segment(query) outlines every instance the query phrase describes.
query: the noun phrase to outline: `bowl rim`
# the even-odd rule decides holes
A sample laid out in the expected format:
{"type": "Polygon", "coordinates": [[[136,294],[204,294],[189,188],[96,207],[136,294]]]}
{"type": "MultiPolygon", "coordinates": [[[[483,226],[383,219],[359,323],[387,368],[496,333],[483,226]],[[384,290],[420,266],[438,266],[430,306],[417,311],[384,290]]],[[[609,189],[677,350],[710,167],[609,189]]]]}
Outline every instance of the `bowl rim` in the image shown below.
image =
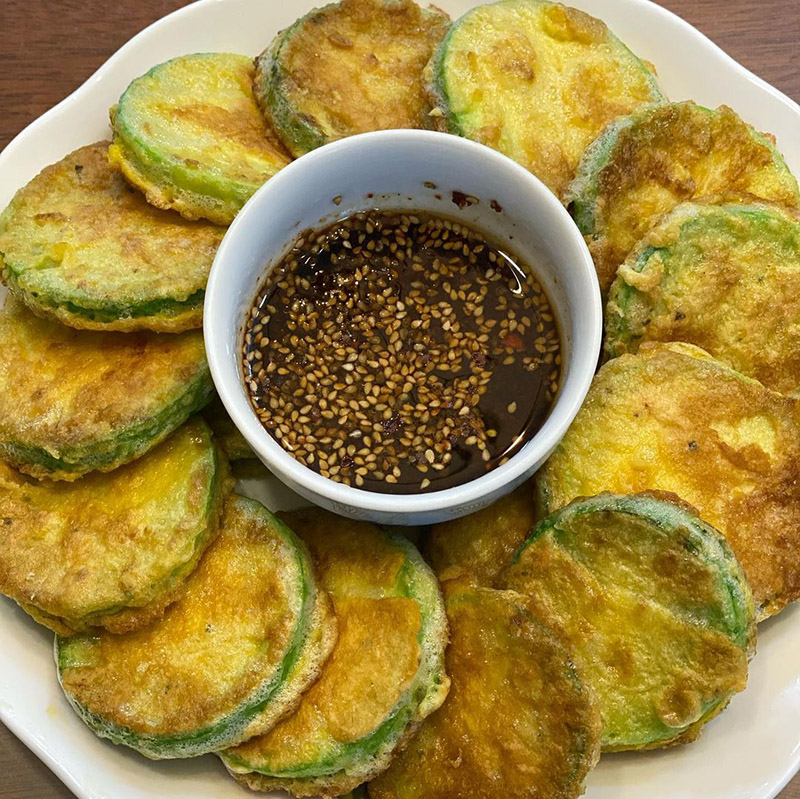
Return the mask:
{"type": "MultiPolygon", "coordinates": [[[[329,143],[299,157],[283,168],[255,192],[234,219],[216,253],[206,288],[203,329],[210,371],[219,396],[234,424],[261,461],[283,482],[313,501],[320,497],[349,511],[406,516],[435,513],[473,504],[478,508],[481,499],[500,494],[505,486],[514,486],[529,472],[535,470],[560,441],[582,405],[594,376],[601,346],[603,320],[601,295],[594,265],[585,240],[562,203],[538,178],[512,159],[482,144],[450,134],[419,129],[394,129],[359,134],[329,143]],[[577,374],[571,378],[571,391],[559,393],[544,423],[529,441],[503,465],[464,483],[424,493],[384,493],[347,485],[323,476],[296,460],[267,431],[258,419],[243,386],[237,359],[243,320],[238,320],[234,327],[235,342],[226,339],[226,323],[216,307],[234,264],[228,262],[239,237],[269,198],[295,177],[329,159],[335,159],[344,151],[394,143],[422,147],[441,143],[446,136],[450,147],[460,150],[464,158],[490,160],[523,183],[535,203],[547,205],[561,218],[582,258],[571,267],[580,270],[579,279],[586,282],[591,300],[580,312],[585,317],[588,336],[572,343],[571,367],[577,374]]],[[[264,264],[270,262],[265,253],[264,264]]]]}

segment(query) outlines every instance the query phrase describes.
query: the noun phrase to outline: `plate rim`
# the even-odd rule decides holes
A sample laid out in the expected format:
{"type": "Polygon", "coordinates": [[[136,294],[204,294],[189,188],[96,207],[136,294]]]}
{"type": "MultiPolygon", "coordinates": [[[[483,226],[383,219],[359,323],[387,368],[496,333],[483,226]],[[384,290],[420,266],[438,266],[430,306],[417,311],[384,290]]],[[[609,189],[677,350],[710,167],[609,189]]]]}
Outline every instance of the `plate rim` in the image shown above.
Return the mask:
{"type": "MultiPolygon", "coordinates": [[[[80,102],[85,94],[89,93],[97,82],[144,39],[176,18],[201,13],[203,8],[227,4],[228,0],[196,0],[190,4],[174,10],[148,24],[125,42],[79,85],[50,108],[26,124],[0,151],[0,169],[13,158],[24,140],[68,107],[80,102]]],[[[722,60],[741,77],[783,105],[800,121],[800,104],[735,59],[706,34],[674,12],[652,0],[617,0],[630,6],[647,7],[649,13],[677,26],[684,35],[693,39],[693,46],[702,46],[722,60]]],[[[25,724],[11,706],[0,704],[0,720],[16,738],[56,775],[67,788],[80,799],[96,799],[95,795],[84,788],[66,765],[58,760],[25,724]]],[[[763,792],[753,795],[750,799],[774,799],[800,770],[800,746],[798,746],[781,776],[763,792]]],[[[479,4],[490,3],[494,0],[479,0],[479,4]]],[[[568,5],[571,0],[562,0],[568,5]]],[[[600,9],[598,16],[603,17],[600,9]]]]}

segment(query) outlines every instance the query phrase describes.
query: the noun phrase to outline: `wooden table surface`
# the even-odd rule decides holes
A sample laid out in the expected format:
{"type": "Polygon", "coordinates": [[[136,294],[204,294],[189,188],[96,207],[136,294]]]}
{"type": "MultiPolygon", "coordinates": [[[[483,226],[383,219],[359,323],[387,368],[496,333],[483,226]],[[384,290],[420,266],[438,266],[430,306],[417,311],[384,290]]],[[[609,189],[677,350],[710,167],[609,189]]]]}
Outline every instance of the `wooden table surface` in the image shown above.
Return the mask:
{"type": "MultiPolygon", "coordinates": [[[[180,0],[129,0],[117,4],[101,0],[0,0],[0,150],[26,125],[78,86],[131,36],[152,21],[187,3],[180,0]]],[[[737,60],[795,99],[800,101],[800,61],[795,50],[800,42],[800,0],[660,0],[661,4],[678,13],[706,33],[737,60]]],[[[73,795],[27,750],[0,724],[0,799],[70,799],[73,795]]],[[[800,799],[800,775],[781,794],[779,799],[800,799]]],[[[598,0],[598,10],[602,16],[602,0],[598,0]]]]}

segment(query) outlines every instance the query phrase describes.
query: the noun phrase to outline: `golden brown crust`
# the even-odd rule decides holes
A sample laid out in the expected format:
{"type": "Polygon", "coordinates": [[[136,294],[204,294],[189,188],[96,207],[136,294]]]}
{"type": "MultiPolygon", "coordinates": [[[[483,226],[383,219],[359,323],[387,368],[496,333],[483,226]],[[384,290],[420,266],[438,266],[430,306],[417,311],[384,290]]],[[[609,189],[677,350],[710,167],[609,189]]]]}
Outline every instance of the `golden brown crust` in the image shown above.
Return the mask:
{"type": "Polygon", "coordinates": [[[545,515],[579,496],[591,496],[604,491],[626,494],[651,489],[671,491],[696,507],[701,517],[723,533],[745,570],[761,618],[777,613],[789,602],[800,597],[800,568],[796,554],[800,548],[800,410],[797,402],[780,396],[712,359],[706,352],[688,345],[647,343],[637,355],[626,355],[608,362],[599,372],[582,408],[564,439],[536,479],[541,514],[545,515]]]}
{"type": "Polygon", "coordinates": [[[644,105],[664,101],[653,73],[610,32],[604,22],[582,11],[559,3],[508,0],[480,5],[456,21],[444,47],[436,53],[431,92],[446,117],[448,129],[499,150],[534,173],[560,198],[574,176],[584,150],[609,122],[644,105]]]}
{"type": "Polygon", "coordinates": [[[93,469],[110,470],[148,449],[169,434],[211,390],[202,334],[197,330],[173,336],[147,332],[130,334],[77,331],[32,315],[10,296],[0,311],[0,337],[4,342],[0,363],[0,439],[6,447],[5,457],[18,468],[36,477],[72,480],[93,469]],[[48,456],[63,461],[57,466],[45,465],[42,460],[48,456]]]}
{"type": "Polygon", "coordinates": [[[206,219],[220,225],[228,225],[257,188],[289,162],[291,158],[263,118],[253,94],[254,64],[246,56],[227,53],[198,53],[178,57],[158,65],[132,82],[110,114],[115,137],[109,151],[109,160],[124,176],[127,181],[145,194],[148,203],[160,209],[173,209],[189,220],[206,219]]]}
{"type": "Polygon", "coordinates": [[[202,322],[202,292],[224,230],[208,223],[192,223],[154,208],[127,186],[121,175],[108,162],[108,142],[99,142],[79,149],[44,170],[15,195],[0,224],[0,263],[4,268],[4,282],[37,313],[79,329],[97,330],[178,332],[199,327],[202,322]],[[166,302],[168,310],[158,307],[166,302]]]}
{"type": "Polygon", "coordinates": [[[295,548],[272,524],[266,524],[263,508],[236,496],[226,504],[220,535],[200,562],[178,602],[170,607],[159,624],[124,636],[103,635],[77,642],[67,653],[61,671],[62,685],[73,700],[104,721],[144,736],[191,735],[231,717],[229,725],[219,733],[223,745],[233,740],[240,741],[266,730],[294,706],[300,693],[312,682],[333,640],[318,625],[330,620],[323,595],[310,611],[317,625],[309,630],[309,644],[319,656],[306,661],[301,649],[299,662],[291,667],[290,688],[274,695],[256,714],[243,715],[239,722],[230,715],[251,703],[267,681],[275,678],[292,644],[303,607],[303,591],[295,548]]]}
{"type": "Polygon", "coordinates": [[[441,580],[468,575],[476,584],[491,587],[505,567],[509,566],[516,550],[526,539],[536,521],[535,514],[534,489],[532,482],[527,481],[510,494],[484,509],[465,517],[434,525],[426,544],[425,555],[441,580]]]}
{"type": "Polygon", "coordinates": [[[451,642],[446,655],[447,670],[452,680],[451,692],[443,707],[426,720],[403,753],[397,756],[387,771],[369,784],[370,799],[521,799],[573,799],[583,793],[583,781],[599,755],[600,718],[593,699],[577,678],[566,645],[521,595],[511,592],[472,587],[464,581],[452,580],[443,586],[451,631],[451,642]]]}
{"type": "Polygon", "coordinates": [[[576,501],[543,521],[508,573],[507,586],[528,596],[573,644],[581,675],[598,699],[603,719],[603,751],[658,748],[695,739],[704,724],[746,686],[749,656],[754,652],[755,631],[754,608],[744,575],[717,532],[700,521],[685,504],[662,492],[656,497],[651,493],[621,496],[606,493],[576,501]]]}
{"type": "Polygon", "coordinates": [[[119,633],[141,628],[162,615],[165,607],[178,597],[190,572],[216,535],[222,498],[230,489],[224,462],[220,466],[207,427],[190,422],[148,455],[108,475],[95,474],[75,483],[36,483],[0,463],[0,591],[18,602],[39,621],[62,635],[100,627],[119,633]]]}
{"type": "Polygon", "coordinates": [[[60,307],[49,308],[45,310],[36,305],[28,305],[28,295],[20,297],[37,317],[54,320],[75,330],[96,331],[111,331],[123,333],[133,333],[151,330],[160,333],[178,334],[202,328],[203,312],[202,306],[182,313],[161,317],[155,321],[149,318],[143,322],[140,318],[129,317],[121,318],[109,323],[93,320],[60,307]]]}
{"type": "Polygon", "coordinates": [[[691,103],[676,103],[654,109],[645,121],[620,130],[611,161],[599,172],[595,219],[596,234],[589,243],[603,291],[610,287],[618,268],[630,251],[659,217],[681,202],[696,198],[728,192],[753,195],[790,207],[798,207],[797,187],[785,166],[775,164],[775,151],[754,135],[752,129],[730,108],[722,106],[715,112],[709,112],[691,103]]]}
{"type": "Polygon", "coordinates": [[[636,351],[641,341],[682,341],[698,345],[732,367],[782,394],[800,395],[800,329],[796,323],[800,315],[800,216],[776,206],[746,198],[719,197],[723,204],[682,203],[650,230],[621,266],[608,298],[606,352],[613,355],[636,351]]]}
{"type": "MultiPolygon", "coordinates": [[[[271,770],[290,769],[304,759],[313,760],[313,744],[330,737],[344,745],[357,742],[378,728],[411,684],[419,666],[420,654],[417,638],[421,622],[419,605],[411,599],[393,597],[370,599],[358,598],[335,601],[339,635],[333,653],[326,663],[320,678],[302,698],[296,711],[271,731],[237,747],[233,756],[243,761],[269,762],[271,770]]],[[[374,775],[370,772],[360,773],[355,777],[342,773],[316,780],[284,782],[295,796],[341,795],[374,775]]],[[[233,775],[241,782],[256,790],[270,790],[282,783],[256,773],[233,775]]]]}
{"type": "MultiPolygon", "coordinates": [[[[421,78],[422,72],[434,49],[444,36],[450,22],[443,12],[423,9],[411,0],[344,0],[312,13],[293,30],[290,39],[280,51],[281,102],[288,102],[307,124],[317,129],[322,139],[329,141],[364,132],[387,129],[428,127],[427,118],[430,107],[421,78]]],[[[276,128],[281,132],[280,115],[267,105],[267,113],[272,115],[276,128]]],[[[302,154],[305,148],[288,139],[287,144],[296,156],[302,154]]]]}
{"type": "Polygon", "coordinates": [[[318,508],[309,507],[279,514],[289,527],[295,530],[309,548],[320,582],[332,596],[347,596],[352,590],[353,583],[359,581],[359,575],[363,575],[362,588],[368,588],[378,596],[391,591],[395,588],[398,576],[406,561],[405,553],[387,539],[386,535],[370,522],[350,520],[324,511],[318,508]]]}
{"type": "MultiPolygon", "coordinates": [[[[436,611],[424,605],[414,593],[406,597],[401,577],[411,565],[403,547],[373,525],[342,518],[312,507],[282,515],[309,547],[322,585],[330,592],[339,624],[339,638],[318,682],[304,695],[298,709],[268,733],[223,753],[223,760],[235,778],[252,789],[266,791],[283,788],[298,796],[341,796],[382,771],[425,715],[436,709],[445,698],[448,682],[442,674],[428,674],[431,649],[436,646],[441,657],[445,639],[430,641],[430,622],[423,617],[436,611]],[[435,686],[445,686],[438,694],[435,686]]],[[[435,579],[424,569],[432,585],[435,579]]]]}

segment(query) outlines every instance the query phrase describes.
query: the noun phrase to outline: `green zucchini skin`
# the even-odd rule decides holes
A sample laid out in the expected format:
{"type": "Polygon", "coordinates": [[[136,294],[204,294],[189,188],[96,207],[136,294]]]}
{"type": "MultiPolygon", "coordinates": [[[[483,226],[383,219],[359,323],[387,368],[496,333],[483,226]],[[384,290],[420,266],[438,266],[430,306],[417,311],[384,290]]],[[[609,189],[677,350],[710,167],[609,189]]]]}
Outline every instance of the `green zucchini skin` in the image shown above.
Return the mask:
{"type": "Polygon", "coordinates": [[[604,494],[576,500],[542,520],[517,553],[507,575],[507,587],[527,595],[550,612],[574,646],[583,677],[596,694],[604,721],[603,751],[659,748],[696,739],[703,725],[725,708],[733,695],[745,687],[748,662],[755,650],[755,610],[751,593],[742,569],[724,538],[675,496],[643,494],[633,495],[604,494]]]}
{"type": "MultiPolygon", "coordinates": [[[[136,636],[56,637],[56,658],[60,682],[73,709],[97,735],[133,749],[151,759],[188,758],[214,752],[268,730],[299,701],[300,696],[315,680],[335,641],[335,625],[326,594],[318,590],[306,547],[287,527],[255,501],[234,495],[226,506],[221,533],[188,582],[185,594],[169,608],[163,620],[136,636]],[[205,712],[186,729],[149,731],[140,728],[153,726],[147,711],[148,701],[169,704],[169,696],[153,697],[135,682],[120,689],[118,676],[131,667],[146,675],[163,670],[166,677],[156,674],[151,683],[187,693],[169,712],[176,718],[191,709],[185,704],[194,689],[194,663],[198,652],[210,647],[207,656],[224,669],[216,644],[204,641],[204,634],[214,634],[219,628],[223,642],[241,665],[234,675],[248,690],[235,688],[214,698],[219,706],[205,712]],[[280,611],[290,617],[289,629],[242,654],[229,628],[240,624],[244,636],[256,629],[245,617],[274,613],[281,594],[272,594],[269,603],[259,593],[260,581],[267,579],[282,587],[288,606],[280,611]],[[232,568],[246,570],[239,586],[251,583],[251,594],[242,593],[240,609],[218,596],[221,580],[232,568]],[[119,696],[127,697],[137,724],[119,723],[123,711],[116,704],[119,696]],[[115,671],[107,667],[116,655],[121,666],[115,671]],[[97,710],[101,701],[111,712],[97,710]],[[273,659],[272,648],[279,650],[273,659]]],[[[214,677],[202,679],[214,687],[214,677]]],[[[148,712],[158,714],[155,706],[148,712]]]]}
{"type": "MultiPolygon", "coordinates": [[[[412,601],[418,605],[421,621],[417,637],[420,659],[412,678],[383,719],[358,739],[345,742],[325,738],[330,734],[326,726],[314,731],[320,741],[300,738],[279,725],[271,735],[283,736],[270,742],[270,734],[220,754],[227,768],[239,781],[257,790],[285,789],[296,796],[339,795],[355,788],[385,768],[396,750],[402,746],[425,717],[441,705],[450,686],[444,667],[444,649],[447,638],[447,623],[438,582],[413,545],[403,536],[382,532],[370,525],[354,523],[319,511],[303,511],[288,515],[300,536],[308,541],[312,554],[324,566],[320,580],[328,588],[338,613],[344,613],[344,630],[359,621],[346,607],[348,601],[382,602],[394,598],[412,601]],[[345,555],[351,544],[343,541],[352,535],[352,540],[377,553],[374,561],[354,565],[350,576],[345,555]],[[291,741],[316,755],[306,759],[298,753],[289,751],[291,741]],[[334,544],[328,545],[319,543],[321,533],[326,530],[334,544]],[[395,575],[392,585],[383,582],[388,572],[395,575]],[[278,767],[276,757],[284,761],[278,767]]],[[[321,691],[343,690],[341,672],[335,685],[322,686],[321,691]]],[[[307,696],[310,702],[319,701],[313,691],[307,696]]],[[[338,661],[335,651],[331,662],[338,661]]]]}
{"type": "Polygon", "coordinates": [[[421,8],[410,0],[343,0],[313,10],[279,33],[256,61],[255,94],[263,113],[289,151],[297,157],[327,143],[347,136],[374,130],[429,127],[427,116],[431,109],[425,95],[422,76],[425,64],[448,27],[449,18],[437,8],[421,8]]]}
{"type": "Polygon", "coordinates": [[[707,204],[687,203],[678,206],[649,232],[623,263],[610,290],[606,318],[605,354],[609,358],[635,352],[644,341],[684,341],[701,347],[741,373],[784,395],[800,395],[800,367],[796,356],[800,343],[794,322],[800,315],[800,307],[791,308],[795,297],[800,296],[800,217],[776,206],[752,202],[752,198],[742,198],[740,203],[707,204]],[[780,303],[781,313],[774,313],[775,302],[780,303]]]}
{"type": "Polygon", "coordinates": [[[434,117],[440,130],[471,138],[501,151],[530,170],[560,197],[574,176],[584,149],[611,120],[645,105],[666,102],[654,72],[635,55],[599,20],[581,11],[544,0],[505,0],[475,7],[456,20],[434,54],[428,69],[428,89],[434,108],[434,117]],[[553,105],[553,94],[560,96],[560,103],[553,105]],[[593,97],[599,102],[587,102],[585,97],[593,97]]]}
{"type": "Polygon", "coordinates": [[[0,441],[0,459],[24,472],[36,477],[57,480],[75,480],[93,471],[111,471],[140,457],[162,441],[192,415],[209,401],[213,391],[209,386],[207,379],[200,379],[190,386],[183,396],[161,413],[128,428],[109,440],[76,447],[64,447],[59,450],[59,456],[55,457],[45,448],[16,441],[0,441]]]}
{"type": "Polygon", "coordinates": [[[74,480],[94,470],[109,471],[142,455],[163,440],[212,398],[213,387],[200,330],[175,335],[104,333],[72,330],[54,322],[33,316],[12,296],[0,311],[0,333],[5,343],[0,360],[0,458],[16,468],[39,479],[74,480]]]}
{"type": "Polygon", "coordinates": [[[206,280],[224,229],[205,223],[188,222],[175,215],[154,209],[128,187],[123,178],[108,163],[108,142],[100,142],[79,149],[43,171],[17,193],[0,217],[0,273],[6,286],[36,313],[75,328],[93,330],[179,332],[201,326],[206,280]]]}
{"type": "MultiPolygon", "coordinates": [[[[305,21],[305,17],[297,20],[293,24],[277,35],[273,42],[259,57],[256,62],[256,74],[254,80],[254,90],[261,109],[290,151],[296,157],[328,143],[328,137],[319,126],[314,119],[302,114],[288,98],[288,77],[282,67],[281,58],[282,52],[291,41],[293,35],[301,28],[305,21]]],[[[323,11],[331,9],[335,4],[329,4],[319,9],[323,11]]]]}
{"type": "Polygon", "coordinates": [[[247,56],[224,53],[200,53],[176,58],[158,65],[130,84],[111,113],[114,139],[109,151],[109,159],[132,185],[144,192],[148,202],[159,208],[176,210],[188,219],[206,219],[220,225],[228,225],[244,204],[261,185],[291,160],[261,116],[253,94],[254,66],[247,56]]]}
{"type": "MultiPolygon", "coordinates": [[[[596,231],[595,211],[599,192],[599,175],[611,160],[621,132],[634,126],[637,118],[645,118],[645,113],[635,113],[619,118],[611,122],[587,148],[579,164],[576,176],[568,191],[566,199],[569,204],[570,211],[577,226],[584,236],[593,236],[596,231]]],[[[709,110],[698,106],[703,112],[709,110]]]]}
{"type": "Polygon", "coordinates": [[[611,122],[587,148],[582,157],[575,178],[565,191],[564,198],[578,227],[586,237],[595,262],[602,290],[607,293],[620,265],[658,219],[682,202],[731,194],[748,195],[792,209],[800,208],[800,187],[774,142],[748,125],[735,112],[724,106],[712,111],[690,101],[643,108],[611,122]]]}

